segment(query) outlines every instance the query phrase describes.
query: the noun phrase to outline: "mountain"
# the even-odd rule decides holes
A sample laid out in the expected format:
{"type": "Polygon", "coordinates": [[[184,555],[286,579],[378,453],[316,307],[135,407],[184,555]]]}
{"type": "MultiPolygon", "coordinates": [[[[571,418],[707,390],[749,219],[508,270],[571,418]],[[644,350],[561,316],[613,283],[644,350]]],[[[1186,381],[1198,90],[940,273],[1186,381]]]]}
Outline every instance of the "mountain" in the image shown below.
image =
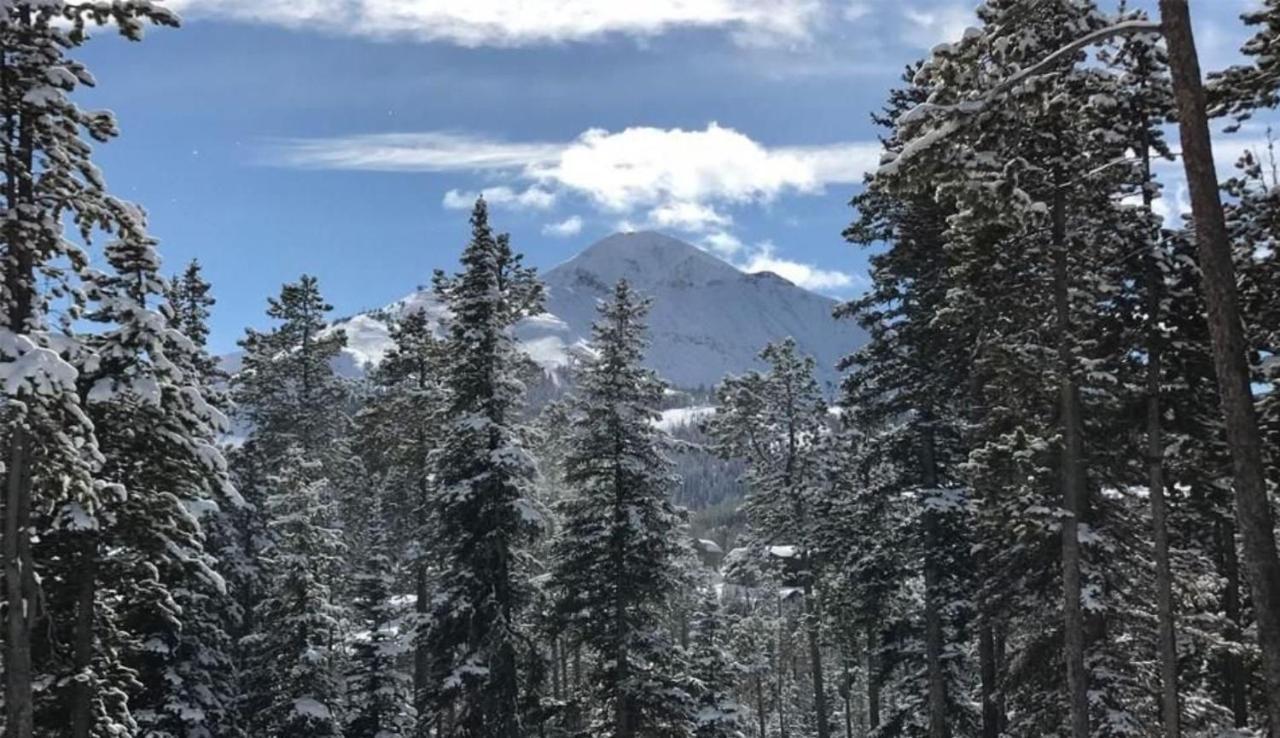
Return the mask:
{"type": "MultiPolygon", "coordinates": [[[[597,302],[608,297],[617,279],[626,278],[640,293],[654,299],[649,318],[650,338],[649,365],[675,386],[689,388],[715,385],[727,373],[739,373],[757,365],[757,354],[769,342],[792,336],[802,351],[815,357],[823,382],[837,382],[835,365],[839,358],[865,342],[865,334],[851,322],[832,319],[835,300],[805,290],[771,272],[745,273],[699,248],[660,233],[640,232],[611,235],[542,275],[548,290],[547,308],[567,329],[563,342],[571,344],[589,335],[597,302]]],[[[535,332],[521,330],[521,336],[536,339],[535,332]]]]}
{"type": "MultiPolygon", "coordinates": [[[[834,300],[805,290],[771,272],[749,274],[685,242],[653,231],[611,235],[542,275],[547,288],[547,312],[522,322],[515,330],[524,350],[554,378],[560,375],[586,343],[599,301],[608,298],[617,279],[627,278],[638,291],[654,300],[649,319],[651,344],[647,363],[674,386],[689,389],[714,386],[726,375],[759,366],[756,356],[766,343],[792,336],[802,351],[817,359],[820,380],[832,386],[839,380],[835,365],[839,358],[866,342],[864,333],[850,322],[833,320],[834,300]]],[[[380,361],[391,346],[388,321],[414,310],[425,310],[433,324],[448,316],[429,290],[416,292],[384,308],[337,321],[332,328],[346,331],[349,344],[337,369],[354,377],[380,361]]],[[[236,357],[226,357],[229,368],[235,369],[236,357]]]]}

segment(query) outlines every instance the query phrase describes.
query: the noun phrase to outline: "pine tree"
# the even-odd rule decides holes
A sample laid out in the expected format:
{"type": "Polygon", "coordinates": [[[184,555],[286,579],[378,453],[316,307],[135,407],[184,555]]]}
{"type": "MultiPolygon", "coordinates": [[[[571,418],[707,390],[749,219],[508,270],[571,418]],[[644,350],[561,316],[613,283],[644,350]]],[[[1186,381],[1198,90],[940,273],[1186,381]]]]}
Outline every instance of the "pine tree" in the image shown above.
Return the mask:
{"type": "Polygon", "coordinates": [[[727,633],[724,618],[715,592],[709,588],[702,590],[698,609],[691,628],[689,661],[690,673],[695,682],[696,710],[693,738],[743,738],[743,709],[732,696],[731,689],[734,682],[736,667],[726,649],[727,633]]]}
{"type": "MultiPolygon", "coordinates": [[[[367,467],[387,496],[391,538],[400,544],[394,552],[394,561],[405,563],[412,574],[412,588],[415,595],[413,703],[421,716],[429,714],[430,659],[427,632],[430,622],[432,588],[439,571],[435,532],[434,503],[438,490],[434,476],[434,454],[440,442],[446,391],[443,382],[445,363],[442,342],[434,337],[426,312],[418,308],[409,312],[392,325],[391,337],[395,344],[373,374],[373,393],[358,417],[360,448],[367,467]]],[[[428,721],[420,721],[425,730],[428,721]]]]}
{"type": "Polygon", "coordinates": [[[753,539],[770,547],[791,566],[788,574],[803,593],[804,625],[812,683],[813,716],[819,738],[827,738],[831,731],[821,654],[821,605],[817,591],[823,563],[816,545],[820,497],[824,486],[824,438],[829,430],[827,408],[814,377],[814,359],[798,355],[795,341],[789,339],[765,347],[760,356],[770,367],[767,373],[754,372],[727,379],[717,390],[718,410],[706,426],[721,455],[744,458],[748,463],[747,485],[750,493],[744,506],[753,539]]]}
{"type": "Polygon", "coordinates": [[[375,497],[369,513],[370,528],[366,551],[352,583],[352,621],[358,631],[352,653],[352,669],[347,678],[348,714],[344,738],[395,738],[412,735],[411,678],[399,668],[402,638],[398,625],[401,613],[393,600],[395,576],[388,526],[379,498],[375,497]]]}
{"type": "Polygon", "coordinates": [[[554,556],[553,585],[562,622],[597,656],[598,670],[593,679],[591,734],[619,737],[688,735],[689,697],[680,687],[681,654],[659,625],[679,584],[680,515],[669,500],[675,481],[665,454],[662,432],[653,426],[664,386],[651,371],[641,367],[645,343],[643,319],[649,307],[623,280],[616,285],[611,301],[603,305],[592,335],[593,354],[581,372],[564,475],[570,495],[557,506],[563,522],[554,556]]]}
{"type": "Polygon", "coordinates": [[[1280,104],[1280,0],[1265,0],[1256,8],[1243,13],[1242,18],[1247,26],[1256,27],[1256,32],[1242,45],[1241,52],[1250,59],[1251,64],[1234,66],[1224,71],[1210,74],[1207,91],[1214,115],[1231,115],[1242,121],[1250,118],[1257,110],[1273,108],[1280,104]]]}
{"type": "Polygon", "coordinates": [[[466,738],[514,737],[522,734],[521,722],[532,690],[522,691],[522,660],[526,677],[537,673],[537,650],[523,639],[525,608],[528,598],[522,549],[537,528],[528,499],[533,469],[515,427],[521,391],[517,373],[523,361],[509,330],[519,319],[541,311],[542,289],[532,269],[524,267],[505,235],[494,236],[488,222],[487,205],[480,199],[471,215],[472,237],[461,258],[463,271],[451,279],[437,273],[436,293],[452,314],[445,347],[450,363],[446,379],[448,402],[443,440],[435,470],[439,493],[435,537],[441,544],[441,574],[425,644],[431,656],[431,713],[420,717],[431,721],[440,732],[450,711],[457,720],[446,729],[466,738]]]}
{"type": "Polygon", "coordinates": [[[343,610],[334,600],[332,573],[341,564],[343,548],[340,534],[333,526],[335,508],[328,480],[320,475],[317,462],[307,460],[297,448],[283,460],[280,473],[272,480],[275,491],[267,500],[266,509],[273,541],[262,555],[265,568],[267,592],[253,613],[260,629],[243,639],[250,654],[251,688],[259,691],[246,695],[256,712],[249,715],[251,733],[289,738],[304,738],[342,735],[340,713],[341,689],[334,661],[343,622],[343,610]]]}
{"type": "MultiPolygon", "coordinates": [[[[113,501],[112,488],[92,481],[99,460],[95,438],[76,388],[77,371],[93,361],[74,331],[74,321],[83,315],[85,297],[79,283],[92,282],[85,251],[62,232],[69,223],[86,244],[96,230],[118,236],[134,226],[134,210],[107,194],[101,174],[92,163],[86,137],[103,143],[118,133],[111,113],[84,111],[70,99],[70,92],[94,82],[85,65],[67,55],[87,41],[90,26],[114,25],[126,39],[139,40],[145,24],[176,25],[176,16],[145,3],[122,3],[106,8],[59,2],[16,2],[5,5],[0,32],[4,156],[3,288],[0,292],[0,373],[4,378],[3,434],[5,487],[3,536],[4,600],[5,725],[9,735],[27,738],[33,734],[37,696],[44,702],[50,693],[34,694],[33,683],[54,678],[50,652],[67,645],[50,640],[61,632],[53,625],[69,614],[49,608],[65,593],[58,538],[93,538],[89,531],[102,522],[101,505],[113,501]],[[51,321],[54,302],[64,311],[62,320],[51,321]],[[54,525],[67,529],[67,536],[50,535],[54,525]]],[[[98,680],[114,726],[129,727],[123,698],[132,681],[126,670],[99,663],[86,680],[98,680]]],[[[99,645],[107,644],[112,634],[103,633],[99,645]]]]}
{"type": "MultiPolygon", "coordinates": [[[[97,368],[82,373],[104,460],[99,477],[122,488],[124,494],[92,536],[87,534],[75,577],[82,589],[82,605],[96,599],[115,601],[116,625],[98,617],[97,630],[124,627],[130,637],[106,636],[107,642],[122,641],[122,659],[143,687],[129,702],[142,735],[234,735],[234,671],[230,662],[229,637],[218,615],[228,593],[207,546],[206,513],[242,502],[229,481],[226,463],[214,444],[227,426],[227,417],[208,401],[207,354],[175,327],[162,306],[167,286],[159,275],[154,242],[143,234],[144,218],[138,212],[134,228],[104,250],[113,273],[97,276],[89,293],[99,306],[89,317],[108,326],[91,340],[97,368]]],[[[86,734],[106,731],[102,709],[92,705],[102,687],[80,678],[73,689],[72,726],[86,734]]],[[[95,654],[79,650],[105,636],[79,632],[95,621],[86,615],[77,618],[77,664],[92,664],[95,654]]]]}
{"type": "Polygon", "coordinates": [[[244,678],[241,710],[251,735],[273,731],[275,735],[336,735],[340,733],[339,690],[343,612],[340,602],[343,542],[340,489],[350,484],[351,455],[348,449],[347,389],[330,364],[346,342],[341,331],[325,331],[325,315],[330,308],[321,297],[315,278],[304,276],[299,282],[284,285],[279,298],[269,300],[268,315],[281,322],[269,332],[249,331],[242,343],[246,353],[233,387],[238,408],[252,425],[251,434],[236,459],[243,492],[251,506],[243,523],[245,558],[259,569],[249,580],[260,588],[242,595],[246,616],[241,643],[244,678]]]}

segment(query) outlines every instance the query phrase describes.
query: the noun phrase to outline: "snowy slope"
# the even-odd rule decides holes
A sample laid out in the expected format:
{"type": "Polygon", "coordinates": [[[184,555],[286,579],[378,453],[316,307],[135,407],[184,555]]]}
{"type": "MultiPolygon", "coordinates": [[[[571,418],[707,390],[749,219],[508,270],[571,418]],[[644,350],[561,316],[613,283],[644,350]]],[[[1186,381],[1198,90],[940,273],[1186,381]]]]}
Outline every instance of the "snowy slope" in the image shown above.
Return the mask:
{"type": "MultiPolygon", "coordinates": [[[[816,357],[823,382],[836,383],[835,361],[864,342],[864,333],[847,321],[835,321],[831,316],[835,301],[803,289],[772,273],[748,274],[687,243],[655,232],[613,234],[541,276],[547,287],[547,313],[522,322],[515,330],[524,350],[553,377],[561,373],[586,344],[599,300],[607,299],[616,280],[625,278],[654,302],[649,320],[651,345],[647,362],[675,387],[711,387],[729,373],[738,373],[758,365],[756,355],[767,342],[792,336],[802,351],[816,357]]],[[[349,344],[336,368],[345,375],[357,376],[379,362],[391,346],[387,321],[421,308],[435,326],[448,315],[430,292],[422,290],[380,309],[335,322],[333,328],[345,330],[349,344]]],[[[238,356],[225,357],[229,369],[234,370],[238,356]]]]}
{"type": "Polygon", "coordinates": [[[680,387],[714,386],[723,376],[757,366],[756,356],[765,344],[791,335],[803,352],[815,356],[823,382],[837,382],[834,366],[840,357],[865,343],[865,334],[850,322],[834,320],[831,316],[836,301],[803,289],[770,272],[748,274],[698,248],[656,232],[613,234],[542,276],[548,288],[548,309],[570,327],[573,340],[587,336],[597,302],[608,297],[614,282],[626,277],[639,292],[655,300],[649,318],[651,346],[648,361],[665,379],[680,387]]]}

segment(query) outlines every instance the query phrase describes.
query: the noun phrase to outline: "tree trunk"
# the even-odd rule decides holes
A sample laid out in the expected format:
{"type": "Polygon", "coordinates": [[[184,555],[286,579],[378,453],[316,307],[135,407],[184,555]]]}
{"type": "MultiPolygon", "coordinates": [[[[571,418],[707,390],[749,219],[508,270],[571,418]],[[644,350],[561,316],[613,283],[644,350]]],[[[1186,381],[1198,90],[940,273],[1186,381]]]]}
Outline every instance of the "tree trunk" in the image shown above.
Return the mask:
{"type": "Polygon", "coordinates": [[[819,605],[815,601],[814,589],[810,580],[810,573],[804,587],[804,614],[812,678],[817,734],[818,738],[830,738],[831,731],[825,691],[821,654],[819,605]]]}
{"type": "Polygon", "coordinates": [[[1237,523],[1241,533],[1246,568],[1251,584],[1261,650],[1271,738],[1280,738],[1280,557],[1277,553],[1274,524],[1265,481],[1260,434],[1252,394],[1231,251],[1215,170],[1200,69],[1186,0],[1160,0],[1159,5],[1169,52],[1170,67],[1178,107],[1183,160],[1190,195],[1217,377],[1227,438],[1233,459],[1237,523]]]}
{"type": "Polygon", "coordinates": [[[777,671],[776,688],[777,694],[776,703],[779,725],[779,734],[781,738],[787,738],[788,734],[786,719],[786,696],[784,690],[784,683],[786,671],[784,644],[784,622],[781,593],[777,599],[777,671]]]}
{"type": "MultiPolygon", "coordinates": [[[[425,723],[430,712],[429,695],[429,688],[431,661],[426,639],[420,631],[415,637],[413,661],[414,665],[413,682],[414,704],[418,712],[418,718],[421,723],[425,723]]],[[[416,595],[415,612],[419,620],[418,628],[422,629],[430,616],[428,577],[427,565],[420,559],[415,565],[415,589],[416,595]]]]}
{"type": "Polygon", "coordinates": [[[1062,441],[1060,472],[1064,513],[1061,517],[1064,651],[1070,720],[1070,735],[1074,738],[1089,738],[1089,721],[1087,695],[1087,678],[1084,661],[1084,625],[1081,604],[1081,555],[1078,530],[1084,507],[1084,481],[1082,457],[1081,420],[1078,391],[1075,385],[1066,234],[1065,200],[1061,172],[1055,171],[1052,215],[1053,245],[1053,289],[1057,324],[1060,418],[1062,441]]]}
{"type": "Polygon", "coordinates": [[[867,700],[867,731],[875,731],[880,726],[880,696],[881,688],[877,652],[880,645],[875,626],[867,627],[866,674],[867,700]]]}
{"type": "MultiPolygon", "coordinates": [[[[16,418],[12,425],[7,465],[3,551],[7,613],[5,653],[5,724],[7,738],[31,738],[34,729],[32,656],[31,652],[32,624],[36,617],[37,589],[34,559],[31,548],[32,470],[31,436],[24,419],[16,418]]],[[[35,255],[19,220],[10,220],[5,241],[5,282],[10,302],[5,319],[8,329],[17,334],[27,334],[33,311],[35,255]]],[[[33,200],[31,171],[33,162],[31,124],[26,115],[18,116],[10,114],[5,131],[5,182],[6,210],[17,213],[33,200]]],[[[6,83],[3,95],[5,105],[12,111],[21,107],[6,83]]],[[[20,24],[25,27],[30,25],[30,9],[19,8],[20,24]]],[[[8,54],[0,54],[3,78],[8,79],[8,54]]]]}
{"type": "Polygon", "coordinates": [[[36,601],[33,562],[29,532],[30,522],[31,482],[29,460],[29,440],[25,429],[15,423],[11,433],[5,503],[4,540],[4,568],[7,609],[5,661],[6,686],[5,699],[5,717],[6,735],[15,738],[31,738],[34,728],[32,679],[31,628],[36,601]]]}
{"type": "MultiPolygon", "coordinates": [[[[943,665],[944,636],[941,609],[941,574],[938,563],[938,552],[941,547],[939,522],[936,510],[927,507],[923,513],[924,537],[923,566],[925,635],[928,693],[928,738],[948,738],[946,677],[943,665]]],[[[923,481],[929,495],[939,488],[939,482],[933,429],[926,426],[920,448],[920,459],[923,481]]],[[[931,415],[926,412],[924,421],[927,425],[931,420],[931,415]]]]}
{"type": "Polygon", "coordinates": [[[96,591],[96,578],[98,563],[97,537],[92,534],[85,534],[79,569],[77,573],[78,585],[74,640],[73,664],[75,672],[72,687],[72,710],[71,721],[73,738],[90,738],[93,726],[92,711],[93,687],[87,677],[93,662],[96,591]]]}
{"type": "Polygon", "coordinates": [[[767,738],[767,716],[764,698],[763,678],[757,673],[755,677],[755,685],[757,708],[757,718],[759,734],[759,738],[767,738]]]}
{"type": "MultiPolygon", "coordinates": [[[[1180,738],[1180,713],[1177,671],[1177,650],[1164,476],[1164,448],[1161,399],[1162,343],[1160,331],[1162,273],[1155,254],[1148,253],[1145,260],[1146,281],[1147,343],[1148,360],[1146,381],[1147,403],[1147,452],[1148,482],[1155,550],[1162,712],[1165,738],[1180,738]]],[[[1150,213],[1153,193],[1150,185],[1150,146],[1144,139],[1142,147],[1144,178],[1144,201],[1150,213]]]]}
{"type": "MultiPolygon", "coordinates": [[[[1235,524],[1228,518],[1223,518],[1219,526],[1219,542],[1221,554],[1221,567],[1225,582],[1223,595],[1225,615],[1228,629],[1224,636],[1232,643],[1241,643],[1243,629],[1240,590],[1240,573],[1235,538],[1235,524]]],[[[1234,648],[1224,654],[1223,674],[1226,691],[1226,701],[1232,712],[1234,728],[1244,729],[1248,727],[1248,681],[1242,657],[1234,648]]]]}
{"type": "Polygon", "coordinates": [[[982,738],[999,738],[1001,727],[1000,709],[997,698],[998,686],[998,674],[996,652],[996,641],[994,631],[989,619],[989,614],[984,614],[979,633],[979,654],[981,685],[982,738]]]}

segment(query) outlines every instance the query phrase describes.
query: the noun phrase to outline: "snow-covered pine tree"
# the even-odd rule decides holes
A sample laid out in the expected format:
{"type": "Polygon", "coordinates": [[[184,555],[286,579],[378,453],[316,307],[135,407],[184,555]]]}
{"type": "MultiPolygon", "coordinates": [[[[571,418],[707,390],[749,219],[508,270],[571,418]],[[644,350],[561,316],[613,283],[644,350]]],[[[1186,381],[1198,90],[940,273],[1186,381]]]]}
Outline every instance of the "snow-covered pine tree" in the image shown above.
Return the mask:
{"type": "Polygon", "coordinates": [[[682,653],[661,626],[670,599],[680,586],[681,515],[670,500],[675,482],[666,454],[664,433],[654,426],[664,386],[653,372],[640,366],[646,343],[644,318],[649,305],[623,280],[616,285],[611,299],[600,306],[600,318],[592,328],[592,354],[580,374],[563,477],[570,493],[556,505],[563,523],[555,546],[553,583],[563,624],[594,653],[598,670],[591,680],[589,730],[592,735],[626,738],[689,735],[691,712],[690,695],[682,689],[682,653]]]}
{"type": "Polygon", "coordinates": [[[411,676],[400,668],[406,639],[400,629],[402,612],[395,600],[396,573],[389,533],[390,527],[379,496],[375,495],[369,510],[369,525],[364,552],[350,586],[352,597],[352,624],[355,631],[350,670],[346,681],[347,715],[344,738],[406,738],[411,735],[413,725],[411,676]]]}
{"type": "MultiPolygon", "coordinates": [[[[77,282],[85,278],[88,259],[81,246],[64,234],[64,225],[72,224],[84,243],[95,230],[118,234],[130,221],[129,208],[106,193],[104,180],[92,161],[88,139],[104,143],[118,133],[112,114],[83,110],[69,98],[71,92],[94,81],[86,66],[67,55],[85,43],[94,25],[113,25],[128,39],[139,40],[145,24],[176,25],[176,16],[147,2],[123,2],[101,7],[74,3],[19,0],[0,8],[0,111],[4,124],[2,258],[4,264],[0,303],[0,367],[4,396],[0,426],[5,481],[3,542],[4,602],[5,723],[8,736],[32,737],[37,696],[32,684],[50,678],[48,657],[59,644],[49,641],[51,619],[67,614],[50,612],[38,583],[52,590],[58,583],[55,573],[45,571],[52,550],[39,545],[54,522],[46,513],[52,509],[61,523],[70,509],[83,511],[83,529],[94,527],[106,489],[94,484],[93,473],[99,461],[93,431],[76,390],[76,362],[87,358],[72,328],[85,303],[77,282]],[[51,320],[51,305],[57,301],[65,319],[51,320]]],[[[127,675],[101,674],[120,695],[128,685],[127,675]]]]}
{"type": "Polygon", "coordinates": [[[693,681],[696,701],[693,738],[744,738],[745,712],[732,693],[737,674],[736,666],[727,650],[728,631],[717,593],[712,587],[703,587],[699,594],[699,605],[691,624],[690,643],[688,657],[690,675],[693,681]]]}
{"type": "MultiPolygon", "coordinates": [[[[943,325],[934,319],[948,304],[950,262],[944,243],[951,203],[935,199],[933,187],[921,181],[896,182],[887,188],[874,181],[853,202],[859,217],[844,234],[850,241],[864,245],[888,241],[893,247],[871,258],[873,287],[862,298],[843,305],[836,315],[857,319],[871,337],[868,344],[841,364],[848,371],[841,400],[846,438],[832,453],[852,453],[856,458],[837,462],[881,471],[876,484],[861,483],[850,489],[846,478],[837,481],[841,501],[853,506],[873,504],[850,519],[832,515],[828,548],[849,553],[855,569],[873,566],[874,560],[918,561],[923,611],[905,613],[908,623],[919,616],[924,628],[902,627],[894,632],[906,638],[923,629],[924,680],[916,699],[899,701],[900,709],[925,719],[928,736],[939,738],[971,722],[958,676],[974,671],[950,655],[959,653],[950,647],[964,636],[955,627],[969,618],[961,602],[974,589],[965,531],[971,527],[961,464],[967,457],[962,408],[968,407],[970,362],[977,326],[967,323],[943,325]],[[890,543],[859,534],[863,527],[845,528],[843,523],[867,524],[866,514],[905,525],[890,543]],[[874,504],[865,495],[873,489],[888,497],[874,504]]],[[[888,107],[876,120],[891,130],[897,119],[924,99],[924,89],[909,84],[914,73],[909,69],[905,88],[892,92],[888,107]]],[[[901,655],[898,673],[915,678],[920,648],[905,642],[885,645],[901,655]]],[[[885,146],[895,152],[902,144],[890,136],[885,146]]],[[[881,598],[871,598],[861,608],[887,604],[881,598]]],[[[866,588],[870,581],[849,582],[855,588],[866,588]]],[[[853,478],[871,479],[855,470],[853,478]]]]}
{"type": "MultiPolygon", "coordinates": [[[[196,361],[196,368],[202,372],[208,385],[224,377],[218,365],[218,359],[208,354],[207,345],[210,329],[208,323],[215,300],[211,293],[212,285],[204,278],[202,268],[198,260],[192,259],[180,275],[170,278],[166,294],[168,309],[173,327],[183,334],[199,349],[193,356],[196,361]]],[[[215,388],[211,386],[205,391],[212,392],[215,388]]]]}
{"type": "MultiPolygon", "coordinates": [[[[432,592],[439,569],[434,523],[434,496],[438,490],[434,477],[433,456],[439,444],[445,401],[443,343],[435,338],[425,310],[413,310],[391,326],[391,337],[394,344],[372,375],[372,393],[357,419],[359,447],[366,466],[385,494],[394,561],[403,564],[402,569],[410,572],[415,600],[413,631],[413,703],[423,717],[429,713],[430,658],[427,635],[432,592]]],[[[425,730],[427,720],[419,721],[425,730]]]]}
{"type": "Polygon", "coordinates": [[[747,459],[748,497],[744,505],[752,540],[769,548],[773,555],[786,561],[788,582],[803,592],[803,619],[813,696],[813,719],[819,738],[829,738],[831,730],[822,659],[821,606],[818,586],[824,561],[816,545],[822,494],[825,488],[825,439],[830,430],[827,407],[814,376],[814,360],[800,355],[792,339],[766,346],[760,356],[769,367],[767,373],[751,372],[739,377],[729,377],[717,390],[717,411],[705,426],[720,455],[747,459]]]}
{"type": "MultiPolygon", "coordinates": [[[[241,504],[239,495],[229,483],[227,466],[216,446],[217,438],[227,427],[227,418],[206,399],[208,354],[176,328],[162,306],[167,286],[158,273],[159,260],[141,212],[136,213],[132,227],[104,249],[112,273],[96,275],[88,294],[99,307],[88,316],[105,327],[89,339],[96,366],[81,373],[104,461],[99,478],[124,490],[118,503],[106,507],[107,517],[79,562],[75,578],[84,593],[78,602],[89,603],[89,591],[110,602],[127,636],[121,658],[137,677],[142,689],[131,696],[130,705],[140,736],[235,736],[233,700],[235,696],[229,637],[219,616],[227,593],[213,557],[205,548],[206,532],[201,522],[208,512],[241,504]]],[[[72,724],[87,735],[105,732],[95,694],[102,689],[87,676],[73,686],[72,724]]],[[[87,633],[76,634],[77,651],[96,642],[87,633]]],[[[77,654],[79,664],[93,663],[93,651],[77,654]]],[[[77,616],[77,629],[88,627],[95,618],[77,616]]]]}
{"type": "Polygon", "coordinates": [[[248,331],[244,341],[244,364],[232,383],[237,406],[252,429],[235,459],[242,492],[252,506],[243,522],[245,558],[261,568],[252,579],[261,589],[243,593],[245,620],[241,642],[243,682],[241,711],[249,733],[288,736],[339,735],[339,680],[343,632],[342,611],[336,599],[342,575],[339,485],[349,470],[347,388],[330,363],[346,343],[342,331],[325,331],[327,306],[313,277],[303,276],[298,283],[285,284],[278,299],[270,299],[267,314],[281,322],[269,332],[248,331]]]}
{"type": "Polygon", "coordinates": [[[334,526],[336,504],[319,462],[307,460],[300,447],[293,447],[281,461],[281,470],[270,478],[274,492],[266,500],[266,511],[272,542],[262,555],[267,590],[254,612],[258,630],[245,637],[243,647],[249,654],[249,691],[244,697],[250,710],[245,720],[252,735],[268,735],[280,738],[318,738],[342,736],[340,708],[342,695],[336,652],[343,636],[343,609],[334,600],[332,572],[343,565],[341,534],[334,526]]]}
{"type": "MultiPolygon", "coordinates": [[[[233,385],[235,403],[252,429],[251,437],[268,460],[274,460],[296,448],[309,455],[327,454],[346,438],[349,423],[346,414],[348,390],[343,380],[334,373],[331,363],[345,347],[346,337],[341,331],[326,330],[326,316],[333,308],[324,301],[315,276],[303,275],[298,282],[285,284],[278,298],[268,298],[267,316],[280,322],[273,330],[265,332],[248,329],[240,344],[244,352],[243,362],[233,385]]],[[[326,464],[325,472],[330,473],[332,464],[326,464]]]]}
{"type": "Polygon", "coordinates": [[[534,273],[511,248],[507,235],[493,235],[485,202],[480,199],[471,216],[472,237],[461,257],[462,272],[451,278],[437,272],[435,291],[451,313],[445,348],[450,361],[445,380],[448,399],[435,476],[439,487],[435,540],[440,541],[441,574],[425,644],[431,656],[430,709],[419,717],[430,722],[436,730],[465,738],[515,738],[523,734],[522,717],[534,692],[522,675],[536,674],[537,647],[525,638],[523,616],[528,597],[523,547],[539,527],[529,500],[534,468],[516,429],[522,390],[517,374],[525,359],[515,344],[510,328],[520,319],[541,311],[543,290],[534,273]]]}
{"type": "Polygon", "coordinates": [[[1277,107],[1280,103],[1280,0],[1263,0],[1258,6],[1243,13],[1242,18],[1246,25],[1257,29],[1241,48],[1241,52],[1249,58],[1250,64],[1236,65],[1224,71],[1210,74],[1210,81],[1206,90],[1210,99],[1212,114],[1233,116],[1240,120],[1248,120],[1257,110],[1277,107]]]}
{"type": "MultiPolygon", "coordinates": [[[[1024,574],[1053,565],[1060,573],[1063,620],[1060,629],[1033,622],[1039,606],[1019,603],[1029,641],[1060,633],[1068,688],[1063,706],[1073,736],[1084,738],[1092,728],[1112,734],[1137,731],[1146,722],[1131,697],[1138,660],[1114,658],[1119,628],[1107,628],[1107,620],[1142,602],[1120,602],[1117,578],[1125,574],[1114,545],[1129,535],[1123,505],[1096,491],[1112,471],[1114,443],[1106,439],[1121,427],[1112,421],[1122,406],[1116,378],[1126,355],[1113,344],[1114,295],[1127,278],[1126,255],[1134,242],[1117,202],[1131,178],[1120,165],[1131,143],[1111,129],[1110,101],[1127,93],[1112,74],[1082,62],[1083,52],[1056,54],[1076,41],[1113,24],[1090,2],[1055,3],[991,0],[977,10],[983,25],[957,43],[939,47],[915,79],[928,90],[928,102],[900,118],[897,132],[907,149],[924,156],[904,157],[880,172],[891,179],[914,167],[916,183],[940,176],[939,195],[956,204],[945,235],[953,266],[944,328],[981,326],[975,346],[975,422],[968,471],[981,515],[990,522],[987,552],[1024,574]],[[1053,73],[1029,76],[1026,84],[1007,84],[1048,59],[1053,73]],[[1060,539],[1057,560],[1044,558],[1046,534],[1060,539]],[[920,160],[933,160],[927,174],[920,160]]],[[[1043,721],[1042,728],[1009,726],[1017,733],[1061,725],[1065,716],[1045,712],[1049,674],[1035,674],[1048,660],[1028,662],[1025,694],[1036,706],[1017,710],[1022,720],[1043,721]]],[[[1025,583],[1045,597],[1047,580],[1038,575],[1025,583]]]]}

